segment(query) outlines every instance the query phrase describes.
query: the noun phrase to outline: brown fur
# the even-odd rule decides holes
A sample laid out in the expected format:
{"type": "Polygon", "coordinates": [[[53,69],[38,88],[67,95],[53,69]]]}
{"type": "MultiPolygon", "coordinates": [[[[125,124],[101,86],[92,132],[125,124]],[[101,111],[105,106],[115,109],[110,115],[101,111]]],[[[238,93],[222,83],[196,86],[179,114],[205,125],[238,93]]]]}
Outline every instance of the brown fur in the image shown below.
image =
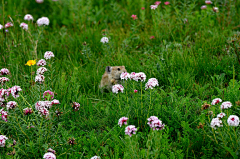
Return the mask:
{"type": "Polygon", "coordinates": [[[107,89],[105,90],[111,91],[113,85],[118,84],[120,84],[121,79],[120,78],[121,73],[123,72],[127,72],[125,68],[125,66],[107,66],[105,70],[105,73],[103,74],[101,82],[99,87],[102,89],[107,89]]]}

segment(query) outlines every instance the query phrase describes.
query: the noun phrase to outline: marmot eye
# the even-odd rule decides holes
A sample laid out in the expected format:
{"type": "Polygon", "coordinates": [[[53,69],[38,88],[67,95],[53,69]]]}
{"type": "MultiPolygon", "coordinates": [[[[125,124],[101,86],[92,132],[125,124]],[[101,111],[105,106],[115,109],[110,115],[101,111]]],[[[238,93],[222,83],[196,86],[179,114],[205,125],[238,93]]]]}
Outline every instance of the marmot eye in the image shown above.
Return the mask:
{"type": "Polygon", "coordinates": [[[118,68],[118,71],[120,71],[120,68],[118,68]]]}

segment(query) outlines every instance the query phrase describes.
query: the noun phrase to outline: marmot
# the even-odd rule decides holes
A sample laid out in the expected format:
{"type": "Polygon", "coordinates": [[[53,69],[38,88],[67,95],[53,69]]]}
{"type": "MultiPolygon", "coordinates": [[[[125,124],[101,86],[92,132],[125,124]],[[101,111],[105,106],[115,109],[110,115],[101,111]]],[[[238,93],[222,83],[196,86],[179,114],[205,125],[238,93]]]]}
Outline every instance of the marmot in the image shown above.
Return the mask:
{"type": "Polygon", "coordinates": [[[108,66],[105,68],[105,72],[102,77],[101,82],[99,87],[101,88],[99,89],[108,89],[106,90],[110,91],[112,90],[112,86],[116,84],[120,84],[120,79],[121,81],[120,77],[121,73],[126,72],[127,72],[125,68],[125,66],[108,66]]]}

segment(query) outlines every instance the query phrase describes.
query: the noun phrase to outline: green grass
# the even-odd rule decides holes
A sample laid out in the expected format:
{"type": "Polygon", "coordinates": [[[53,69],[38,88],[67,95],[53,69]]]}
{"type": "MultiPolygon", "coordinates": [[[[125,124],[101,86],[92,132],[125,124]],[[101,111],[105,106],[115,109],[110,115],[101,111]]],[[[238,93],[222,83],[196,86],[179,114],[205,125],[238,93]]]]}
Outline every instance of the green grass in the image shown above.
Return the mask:
{"type": "Polygon", "coordinates": [[[226,120],[230,114],[240,116],[238,102],[240,97],[239,90],[240,86],[239,45],[240,40],[239,23],[240,1],[215,1],[205,10],[199,9],[205,2],[195,1],[170,1],[171,4],[167,6],[162,2],[155,11],[149,8],[156,1],[132,0],[117,1],[113,0],[84,1],[76,0],[60,0],[56,2],[45,0],[41,5],[34,1],[20,0],[22,1],[9,0],[0,4],[1,17],[0,24],[12,21],[14,27],[8,28],[9,32],[1,31],[0,58],[0,68],[8,68],[11,73],[8,77],[10,81],[2,88],[8,88],[18,84],[22,89],[20,97],[16,99],[9,97],[8,101],[16,101],[19,105],[13,110],[9,110],[8,122],[0,121],[0,135],[5,135],[9,138],[8,143],[15,139],[17,144],[13,147],[0,148],[0,158],[13,158],[8,153],[15,149],[15,158],[42,158],[49,148],[55,149],[57,158],[90,158],[96,155],[102,158],[235,158],[239,155],[239,127],[229,127],[226,120]],[[144,72],[148,78],[157,78],[160,86],[150,90],[144,90],[145,83],[130,81],[123,82],[125,90],[118,95],[112,93],[101,93],[98,87],[106,66],[122,66],[123,64],[129,72],[144,72]],[[42,93],[47,90],[55,91],[55,98],[62,104],[51,107],[49,121],[39,115],[35,108],[35,102],[42,100],[42,93]],[[32,83],[30,78],[34,79],[38,66],[25,66],[28,60],[43,60],[45,51],[52,51],[55,56],[46,66],[45,81],[42,85],[32,83]],[[209,103],[218,97],[225,101],[229,101],[234,105],[229,109],[223,111],[228,115],[223,119],[223,126],[215,130],[210,127],[211,120],[221,112],[220,105],[212,106],[206,110],[200,109],[204,103],[209,103]],[[117,124],[119,118],[124,116],[129,117],[128,124],[135,125],[138,129],[137,134],[130,137],[124,134],[124,126],[120,128],[117,124]],[[157,116],[166,126],[164,130],[154,131],[147,125],[147,119],[151,116],[157,116]],[[29,22],[29,32],[23,30],[19,26],[23,19],[24,15],[30,13],[34,18],[33,23],[29,22]],[[44,16],[50,18],[50,26],[38,27],[36,23],[37,19],[44,16]],[[33,107],[34,113],[26,117],[22,110],[27,107],[33,107]],[[72,106],[73,101],[81,104],[79,111],[73,111],[72,106]],[[103,44],[99,41],[104,35],[110,39],[108,44],[103,44]],[[74,138],[76,144],[72,145],[68,144],[69,138],[74,138]],[[219,8],[218,14],[212,11],[213,5],[219,8]],[[56,109],[63,112],[58,118],[55,113],[56,109]],[[132,14],[137,15],[138,19],[134,21],[131,17],[132,14]],[[204,124],[203,129],[197,128],[200,122],[204,124]],[[138,89],[138,93],[133,93],[134,89],[138,89]],[[208,115],[209,111],[213,111],[213,115],[208,115]],[[36,128],[26,128],[32,125],[36,128]],[[185,17],[189,21],[184,23],[185,17]],[[155,39],[149,39],[152,35],[155,39]],[[145,10],[140,9],[145,6],[145,10]]]}

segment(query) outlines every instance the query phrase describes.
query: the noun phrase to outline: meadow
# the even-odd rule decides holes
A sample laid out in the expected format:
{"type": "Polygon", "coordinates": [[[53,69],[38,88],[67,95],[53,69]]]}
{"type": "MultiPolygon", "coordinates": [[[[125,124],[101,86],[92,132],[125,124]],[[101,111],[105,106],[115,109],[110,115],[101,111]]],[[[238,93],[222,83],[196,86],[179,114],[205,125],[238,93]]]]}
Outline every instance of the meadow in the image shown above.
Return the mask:
{"type": "Polygon", "coordinates": [[[240,32],[240,0],[216,0],[212,1],[182,0],[158,1],[144,0],[45,0],[41,3],[34,0],[1,0],[0,9],[0,116],[0,159],[17,158],[44,158],[48,159],[61,158],[123,159],[156,158],[166,159],[199,158],[240,158],[240,134],[239,127],[240,105],[240,32]],[[136,79],[132,76],[122,80],[123,92],[102,92],[99,88],[99,84],[107,66],[124,66],[129,74],[142,72],[143,78],[136,79]],[[157,79],[153,86],[147,87],[151,78],[157,79]],[[33,19],[24,15],[31,14],[33,19]],[[102,41],[103,37],[107,37],[107,41],[102,41]]]}

